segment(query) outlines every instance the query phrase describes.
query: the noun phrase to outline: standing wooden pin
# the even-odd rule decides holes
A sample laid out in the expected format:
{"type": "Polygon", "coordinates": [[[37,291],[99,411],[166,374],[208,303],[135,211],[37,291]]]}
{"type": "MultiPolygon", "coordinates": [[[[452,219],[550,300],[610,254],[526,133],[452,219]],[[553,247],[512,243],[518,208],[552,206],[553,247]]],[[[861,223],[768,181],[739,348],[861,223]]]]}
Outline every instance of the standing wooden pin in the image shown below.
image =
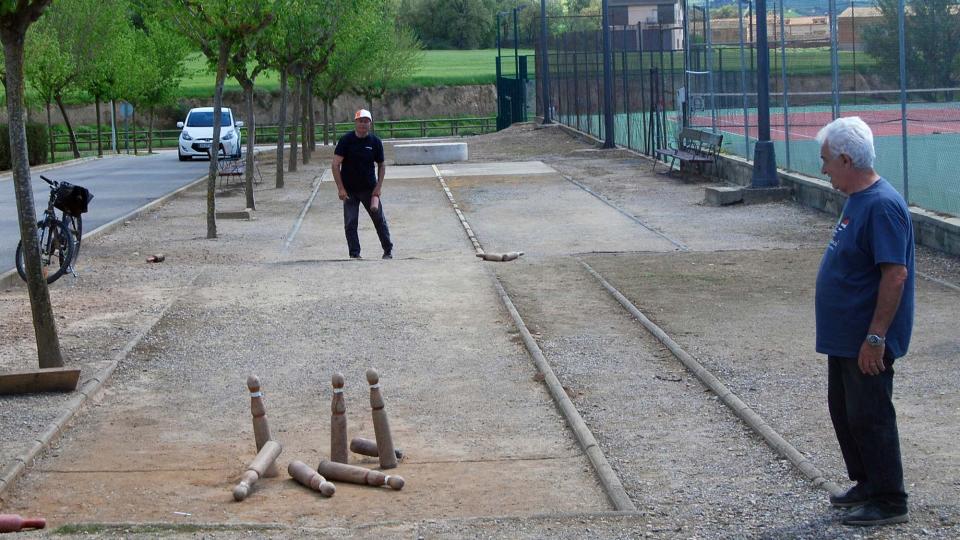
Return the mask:
{"type": "MultiPolygon", "coordinates": [[[[251,411],[253,418],[253,426],[257,451],[259,452],[267,442],[272,438],[266,416],[265,406],[263,402],[260,379],[255,375],[250,375],[247,380],[247,385],[250,392],[251,402],[251,411]]],[[[279,473],[275,464],[271,463],[264,473],[264,477],[276,477],[279,473]]]]}
{"type": "Polygon", "coordinates": [[[366,377],[370,386],[370,401],[372,409],[372,418],[374,427],[375,437],[379,455],[379,461],[381,469],[389,469],[397,467],[397,460],[390,430],[388,418],[384,408],[385,404],[380,388],[378,372],[369,368],[366,373],[366,377]]]}
{"type": "Polygon", "coordinates": [[[331,460],[340,463],[348,463],[347,424],[345,413],[345,401],[343,396],[344,378],[342,374],[337,373],[332,376],[333,396],[331,406],[332,413],[331,420],[331,448],[330,452],[331,460]]]}
{"type": "Polygon", "coordinates": [[[246,472],[242,475],[241,480],[233,490],[233,496],[236,501],[241,501],[245,499],[254,485],[261,477],[265,476],[265,471],[270,467],[276,467],[276,460],[282,451],[282,446],[276,441],[271,440],[266,442],[263,448],[248,466],[246,472]]]}

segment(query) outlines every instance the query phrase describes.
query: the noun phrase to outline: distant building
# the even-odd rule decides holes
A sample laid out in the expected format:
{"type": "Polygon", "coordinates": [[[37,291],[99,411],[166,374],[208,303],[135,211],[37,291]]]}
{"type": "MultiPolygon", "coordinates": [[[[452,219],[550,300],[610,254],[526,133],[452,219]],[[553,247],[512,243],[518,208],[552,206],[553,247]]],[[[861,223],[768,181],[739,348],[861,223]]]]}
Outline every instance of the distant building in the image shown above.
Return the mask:
{"type": "Polygon", "coordinates": [[[636,50],[640,44],[643,51],[680,50],[684,47],[682,1],[646,0],[608,0],[611,29],[613,36],[614,47],[636,50]]]}
{"type": "MultiPolygon", "coordinates": [[[[786,37],[787,42],[794,47],[806,45],[821,45],[829,40],[829,18],[825,16],[815,16],[811,17],[793,17],[785,19],[783,33],[786,37]]],[[[739,44],[740,36],[740,18],[727,18],[725,19],[711,19],[710,24],[710,32],[713,44],[739,44]]],[[[767,21],[768,38],[771,43],[781,41],[780,17],[775,14],[768,14],[767,21]]],[[[743,28],[743,41],[748,44],[755,42],[755,33],[745,14],[743,28]]],[[[698,25],[703,24],[698,20],[698,25]]]]}

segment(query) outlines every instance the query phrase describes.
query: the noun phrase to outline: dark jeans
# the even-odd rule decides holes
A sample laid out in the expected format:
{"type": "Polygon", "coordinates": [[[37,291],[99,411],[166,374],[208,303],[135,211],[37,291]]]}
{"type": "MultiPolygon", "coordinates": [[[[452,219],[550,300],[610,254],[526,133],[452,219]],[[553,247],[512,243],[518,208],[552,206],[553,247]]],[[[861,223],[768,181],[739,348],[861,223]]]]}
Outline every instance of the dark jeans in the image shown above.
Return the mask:
{"type": "Polygon", "coordinates": [[[358,233],[359,207],[362,202],[374,225],[384,253],[391,253],[393,246],[390,237],[389,230],[383,209],[382,199],[378,210],[372,211],[370,207],[370,200],[372,196],[372,191],[349,193],[347,199],[343,201],[344,223],[344,228],[350,256],[355,257],[360,255],[361,249],[358,233]]]}
{"type": "Polygon", "coordinates": [[[864,484],[870,501],[900,509],[906,509],[907,495],[904,488],[901,456],[895,411],[892,401],[894,368],[894,359],[885,359],[886,370],[877,375],[866,375],[860,372],[856,358],[828,356],[828,405],[833,424],[850,479],[864,484]]]}

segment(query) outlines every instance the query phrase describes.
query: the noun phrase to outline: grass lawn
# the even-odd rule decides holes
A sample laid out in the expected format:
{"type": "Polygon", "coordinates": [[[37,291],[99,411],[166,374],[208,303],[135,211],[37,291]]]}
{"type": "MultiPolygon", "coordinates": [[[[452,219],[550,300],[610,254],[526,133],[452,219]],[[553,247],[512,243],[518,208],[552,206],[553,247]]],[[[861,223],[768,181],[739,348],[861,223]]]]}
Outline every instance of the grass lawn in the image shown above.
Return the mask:
{"type": "MultiPolygon", "coordinates": [[[[424,51],[421,66],[412,78],[399,86],[408,87],[451,86],[473,84],[493,84],[495,79],[495,59],[497,55],[497,49],[485,49],[481,50],[438,50],[424,51]]],[[[194,54],[189,57],[186,64],[188,75],[180,85],[180,95],[189,98],[206,98],[213,95],[215,76],[202,55],[194,54]]],[[[273,91],[279,89],[279,76],[273,71],[259,75],[256,82],[257,87],[262,90],[273,91]]],[[[514,72],[513,49],[502,49],[504,73],[510,74],[514,72]]],[[[530,79],[535,79],[534,66],[532,59],[533,51],[529,49],[520,49],[520,55],[530,55],[528,66],[528,75],[530,79]]],[[[240,86],[234,79],[228,78],[224,86],[226,90],[241,91],[240,86]]]]}

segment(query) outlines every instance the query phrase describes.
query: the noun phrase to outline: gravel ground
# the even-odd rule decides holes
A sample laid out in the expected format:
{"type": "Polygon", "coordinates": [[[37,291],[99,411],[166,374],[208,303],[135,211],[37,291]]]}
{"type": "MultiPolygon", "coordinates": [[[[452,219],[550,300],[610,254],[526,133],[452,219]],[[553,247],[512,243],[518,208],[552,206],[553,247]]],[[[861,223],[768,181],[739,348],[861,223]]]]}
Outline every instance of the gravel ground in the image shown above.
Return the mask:
{"type": "MultiPolygon", "coordinates": [[[[114,233],[86,242],[81,278],[57,282],[65,293],[56,310],[69,365],[84,365],[84,378],[105,364],[169,304],[167,313],[119,369],[104,394],[0,504],[1,511],[28,512],[38,509],[76,527],[59,532],[93,537],[200,537],[621,538],[958,538],[956,439],[960,413],[955,379],[938,369],[960,353],[955,327],[957,291],[926,281],[919,283],[921,328],[898,374],[897,398],[913,517],[908,525],[865,530],[844,528],[819,492],[738,421],[614,301],[578,263],[580,257],[600,272],[836,481],[844,481],[826,412],[823,363],[812,351],[812,279],[833,218],[789,203],[717,209],[701,205],[704,186],[650,173],[651,163],[622,150],[604,151],[559,129],[518,126],[500,133],[469,138],[471,161],[543,160],[560,174],[524,178],[446,178],[482,243],[492,250],[525,250],[521,260],[501,265],[479,263],[435,179],[399,181],[384,203],[395,236],[397,261],[345,261],[338,204],[321,195],[288,253],[281,247],[323,164],[287,176],[288,190],[271,190],[273,165],[262,166],[267,181],[258,188],[258,220],[220,223],[220,240],[205,240],[199,191],[167,204],[114,233]],[[269,366],[268,408],[292,458],[308,447],[308,462],[322,456],[326,374],[334,368],[357,374],[372,363],[393,378],[387,394],[396,431],[418,456],[402,466],[430,490],[410,491],[413,500],[346,488],[321,508],[300,507],[296,486],[267,484],[260,506],[224,511],[217,501],[244,465],[250,433],[237,384],[249,370],[269,366]],[[637,513],[610,514],[591,472],[539,381],[485,272],[496,272],[638,507],[637,513]],[[457,486],[483,485],[505,475],[508,481],[473,495],[457,486]],[[159,250],[168,253],[168,264],[145,265],[142,257],[159,250]],[[171,517],[172,504],[197,508],[192,519],[171,517]],[[183,447],[193,449],[187,480],[173,463],[184,461],[183,447]],[[102,474],[104,464],[132,474],[102,474]]],[[[1,456],[7,463],[61,411],[66,396],[0,397],[1,456]]],[[[0,368],[16,366],[35,353],[22,289],[0,292],[0,368]]],[[[954,284],[960,283],[958,259],[920,248],[918,270],[954,284]]],[[[365,259],[378,258],[375,236],[368,226],[361,234],[365,259]]],[[[239,209],[243,196],[229,191],[218,199],[222,209],[239,209]]],[[[360,406],[352,408],[351,428],[370,429],[360,406]]],[[[363,404],[363,385],[355,381],[347,402],[363,404]]],[[[314,156],[329,159],[329,147],[314,156]]]]}

